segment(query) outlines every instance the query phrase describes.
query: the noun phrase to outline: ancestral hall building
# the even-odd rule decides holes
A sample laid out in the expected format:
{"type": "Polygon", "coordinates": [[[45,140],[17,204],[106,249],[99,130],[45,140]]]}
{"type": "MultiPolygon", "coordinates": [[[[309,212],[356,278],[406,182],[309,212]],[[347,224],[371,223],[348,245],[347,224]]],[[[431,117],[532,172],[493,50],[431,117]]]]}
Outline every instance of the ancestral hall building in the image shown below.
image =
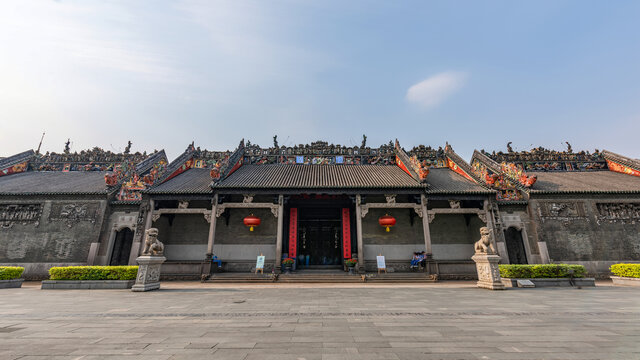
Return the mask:
{"type": "Polygon", "coordinates": [[[412,254],[421,250],[431,255],[441,277],[475,277],[475,269],[471,258],[480,227],[489,227],[503,263],[582,263],[593,274],[606,274],[609,265],[616,262],[640,262],[640,161],[607,151],[586,152],[556,151],[539,148],[526,152],[497,152],[475,151],[469,163],[456,154],[450,145],[437,149],[420,145],[406,152],[397,141],[374,148],[368,147],[365,136],[361,146],[348,147],[320,142],[290,147],[279,146],[275,136],[273,147],[264,148],[243,140],[234,151],[207,151],[191,145],[171,163],[162,150],[147,154],[125,152],[118,154],[96,148],[88,151],[41,154],[31,150],[0,159],[0,265],[24,265],[27,278],[45,277],[49,267],[63,265],[133,265],[142,248],[144,229],[156,227],[168,258],[162,269],[165,276],[198,278],[218,270],[212,258],[221,262],[223,272],[246,272],[254,268],[257,255],[266,255],[266,271],[279,271],[283,257],[293,257],[302,268],[342,267],[345,259],[356,258],[361,272],[376,270],[376,255],[385,255],[388,268],[407,272],[412,254]],[[382,218],[395,220],[394,227],[381,226],[382,218]]]}

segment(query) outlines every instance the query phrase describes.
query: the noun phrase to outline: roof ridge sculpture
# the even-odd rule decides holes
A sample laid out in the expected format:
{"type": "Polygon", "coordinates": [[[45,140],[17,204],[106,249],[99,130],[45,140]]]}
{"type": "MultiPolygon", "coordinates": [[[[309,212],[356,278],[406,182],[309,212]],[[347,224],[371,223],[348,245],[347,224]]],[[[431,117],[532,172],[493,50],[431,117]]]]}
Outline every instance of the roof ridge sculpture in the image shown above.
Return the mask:
{"type": "Polygon", "coordinates": [[[28,168],[29,163],[35,155],[35,151],[31,150],[25,151],[0,160],[0,176],[9,175],[26,171],[28,168]]]}
{"type": "Polygon", "coordinates": [[[412,178],[418,182],[422,183],[426,182],[427,177],[429,172],[428,166],[423,166],[416,156],[410,157],[401,147],[399,143],[398,139],[395,140],[394,152],[397,158],[396,163],[399,167],[409,174],[412,178]]]}
{"type": "MultiPolygon", "coordinates": [[[[506,177],[514,186],[520,190],[528,193],[529,190],[537,180],[537,175],[527,176],[523,169],[517,167],[515,164],[506,162],[499,163],[483,153],[475,149],[471,161],[472,165],[475,159],[484,165],[496,175],[499,176],[506,177]]],[[[495,184],[496,177],[489,177],[485,176],[483,180],[492,185],[495,184]]],[[[480,175],[476,173],[476,175],[480,177],[480,175]]],[[[473,171],[477,173],[477,170],[473,171]]]]}
{"type": "Polygon", "coordinates": [[[192,142],[185,150],[185,151],[167,165],[167,167],[157,180],[156,185],[164,182],[178,171],[187,162],[193,159],[193,155],[195,154],[196,150],[192,142]]]}
{"type": "Polygon", "coordinates": [[[470,180],[473,181],[486,188],[488,188],[484,182],[473,172],[472,166],[461,157],[453,150],[452,146],[447,143],[444,150],[445,154],[454,164],[448,163],[447,167],[451,169],[470,180]],[[458,171],[451,166],[455,165],[460,168],[463,172],[463,174],[458,171]]]}
{"type": "Polygon", "coordinates": [[[31,159],[35,155],[35,151],[31,150],[24,151],[2,159],[0,159],[0,170],[9,167],[23,162],[31,159]]]}
{"type": "Polygon", "coordinates": [[[607,170],[607,164],[600,151],[597,149],[592,153],[585,151],[574,152],[570,144],[566,141],[567,147],[567,151],[561,151],[553,150],[542,147],[534,148],[528,151],[513,151],[510,141],[507,145],[508,151],[505,153],[501,151],[489,153],[483,149],[479,152],[498,163],[513,163],[525,171],[582,171],[607,170]]]}
{"type": "Polygon", "coordinates": [[[640,176],[640,160],[633,159],[613,152],[607,150],[603,150],[602,153],[607,162],[607,165],[610,171],[613,171],[627,174],[635,176],[640,176]]]}
{"type": "Polygon", "coordinates": [[[159,151],[152,154],[145,159],[140,162],[136,165],[136,172],[140,175],[142,175],[153,168],[156,163],[161,160],[168,162],[168,158],[167,157],[164,149],[159,151]]]}
{"type": "Polygon", "coordinates": [[[236,150],[227,158],[223,164],[217,163],[215,167],[210,171],[210,175],[212,179],[212,186],[213,186],[226,178],[230,175],[236,170],[243,165],[243,161],[245,152],[245,142],[243,138],[239,144],[236,150]]]}

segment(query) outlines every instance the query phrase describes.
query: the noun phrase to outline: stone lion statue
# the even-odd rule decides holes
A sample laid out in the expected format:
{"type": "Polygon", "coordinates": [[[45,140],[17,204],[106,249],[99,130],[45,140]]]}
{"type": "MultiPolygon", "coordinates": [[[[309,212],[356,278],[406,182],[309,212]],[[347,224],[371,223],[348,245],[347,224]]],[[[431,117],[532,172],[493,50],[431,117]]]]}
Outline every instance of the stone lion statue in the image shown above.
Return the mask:
{"type": "Polygon", "coordinates": [[[146,255],[159,256],[163,255],[164,249],[163,243],[158,240],[158,228],[150,228],[145,231],[145,242],[144,249],[141,255],[146,255]]]}
{"type": "Polygon", "coordinates": [[[482,253],[490,255],[498,253],[497,252],[491,240],[491,233],[487,227],[481,227],[480,230],[481,238],[475,243],[474,247],[476,253],[482,253]]]}

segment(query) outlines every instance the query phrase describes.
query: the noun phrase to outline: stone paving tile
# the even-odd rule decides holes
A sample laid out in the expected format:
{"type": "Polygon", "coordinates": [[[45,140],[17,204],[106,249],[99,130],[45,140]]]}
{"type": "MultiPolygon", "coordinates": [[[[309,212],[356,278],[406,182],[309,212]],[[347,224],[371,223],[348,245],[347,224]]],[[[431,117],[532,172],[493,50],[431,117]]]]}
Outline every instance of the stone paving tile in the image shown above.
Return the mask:
{"type": "Polygon", "coordinates": [[[6,289],[0,292],[0,359],[205,359],[393,359],[476,359],[491,360],[514,359],[640,359],[640,289],[605,286],[581,290],[564,288],[521,289],[493,292],[474,288],[462,283],[413,286],[329,285],[217,285],[193,283],[163,283],[164,290],[146,293],[115,290],[69,291],[40,291],[37,287],[28,285],[21,289],[6,289]]]}

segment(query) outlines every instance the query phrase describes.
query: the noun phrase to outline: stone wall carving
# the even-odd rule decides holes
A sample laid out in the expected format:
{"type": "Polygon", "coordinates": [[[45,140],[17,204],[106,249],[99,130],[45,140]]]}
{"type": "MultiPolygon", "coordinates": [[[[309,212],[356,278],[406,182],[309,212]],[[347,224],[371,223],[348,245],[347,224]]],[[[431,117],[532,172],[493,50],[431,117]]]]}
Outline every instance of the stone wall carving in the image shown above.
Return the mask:
{"type": "Polygon", "coordinates": [[[11,228],[15,223],[24,225],[33,224],[37,227],[39,225],[42,212],[42,204],[0,204],[0,228],[11,228]]]}
{"type": "Polygon", "coordinates": [[[543,223],[549,220],[554,220],[561,221],[566,226],[568,226],[570,222],[580,220],[589,221],[584,210],[584,204],[581,202],[540,202],[538,208],[538,213],[540,218],[543,223]]]}
{"type": "Polygon", "coordinates": [[[81,222],[89,222],[93,224],[97,221],[98,211],[98,204],[92,203],[53,203],[49,219],[51,221],[62,221],[70,228],[81,222]]]}
{"type": "Polygon", "coordinates": [[[614,223],[619,223],[624,224],[628,223],[635,224],[636,222],[640,222],[640,203],[596,203],[597,213],[597,221],[599,225],[601,222],[614,223]]]}

